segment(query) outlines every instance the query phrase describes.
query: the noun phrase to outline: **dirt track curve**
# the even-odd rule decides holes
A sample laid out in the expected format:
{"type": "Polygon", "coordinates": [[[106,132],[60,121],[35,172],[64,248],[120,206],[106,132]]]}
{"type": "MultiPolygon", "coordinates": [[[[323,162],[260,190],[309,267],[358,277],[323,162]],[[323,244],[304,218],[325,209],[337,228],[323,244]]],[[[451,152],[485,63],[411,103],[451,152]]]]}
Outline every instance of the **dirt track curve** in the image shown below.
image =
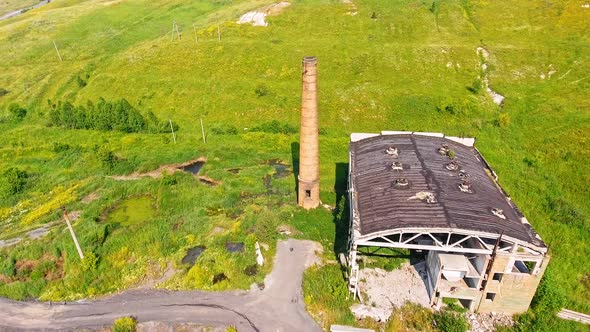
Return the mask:
{"type": "Polygon", "coordinates": [[[316,260],[315,251],[321,247],[315,242],[290,239],[278,242],[273,271],[265,278],[265,290],[218,292],[147,290],[132,290],[94,301],[81,301],[56,304],[50,304],[46,302],[19,302],[0,298],[0,330],[65,330],[79,328],[89,328],[110,325],[118,317],[132,315],[140,321],[191,322],[212,326],[234,325],[238,331],[321,331],[320,327],[307,313],[303,302],[301,285],[303,271],[316,260]]]}

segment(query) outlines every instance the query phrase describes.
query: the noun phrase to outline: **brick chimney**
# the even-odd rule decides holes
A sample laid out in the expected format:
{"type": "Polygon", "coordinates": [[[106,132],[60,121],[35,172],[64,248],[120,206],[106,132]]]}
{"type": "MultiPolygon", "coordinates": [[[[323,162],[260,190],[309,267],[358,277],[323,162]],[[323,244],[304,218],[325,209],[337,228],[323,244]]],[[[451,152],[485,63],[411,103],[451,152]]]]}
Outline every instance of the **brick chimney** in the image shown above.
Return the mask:
{"type": "Polygon", "coordinates": [[[317,90],[317,61],[316,57],[303,57],[302,92],[302,102],[301,119],[300,142],[299,174],[298,179],[298,204],[306,209],[310,209],[318,207],[320,203],[319,192],[319,152],[318,129],[317,90]]]}

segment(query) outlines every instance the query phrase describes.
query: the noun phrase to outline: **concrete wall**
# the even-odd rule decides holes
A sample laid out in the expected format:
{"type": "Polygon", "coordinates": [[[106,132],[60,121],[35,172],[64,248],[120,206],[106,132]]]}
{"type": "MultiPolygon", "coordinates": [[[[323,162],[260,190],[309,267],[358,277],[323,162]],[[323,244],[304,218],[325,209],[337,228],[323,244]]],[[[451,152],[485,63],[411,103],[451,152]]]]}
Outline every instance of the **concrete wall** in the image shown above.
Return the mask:
{"type": "Polygon", "coordinates": [[[517,253],[513,254],[498,254],[494,261],[483,293],[481,302],[477,311],[485,313],[488,312],[501,312],[511,314],[522,313],[528,310],[533,297],[550,259],[549,255],[542,257],[517,253]],[[531,274],[518,272],[513,271],[514,260],[536,260],[540,261],[535,270],[531,274]],[[501,273],[501,281],[493,280],[495,273],[501,273]],[[485,299],[489,293],[495,294],[493,299],[485,299]]]}

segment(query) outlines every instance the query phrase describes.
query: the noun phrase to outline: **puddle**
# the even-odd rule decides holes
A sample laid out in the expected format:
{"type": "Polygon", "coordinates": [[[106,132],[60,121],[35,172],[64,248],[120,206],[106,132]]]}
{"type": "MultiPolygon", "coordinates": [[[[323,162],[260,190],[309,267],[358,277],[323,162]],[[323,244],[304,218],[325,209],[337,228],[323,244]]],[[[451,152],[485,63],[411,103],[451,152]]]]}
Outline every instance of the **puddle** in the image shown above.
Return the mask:
{"type": "Polygon", "coordinates": [[[203,161],[197,161],[181,166],[177,169],[180,169],[184,171],[189,172],[195,175],[198,174],[198,173],[204,165],[206,163],[203,161]]]}
{"type": "Polygon", "coordinates": [[[285,164],[280,160],[276,159],[268,160],[267,164],[271,166],[275,169],[275,173],[271,176],[275,179],[284,178],[290,176],[292,173],[289,167],[289,165],[285,164]]]}
{"type": "Polygon", "coordinates": [[[187,252],[187,253],[181,262],[184,264],[194,265],[199,256],[205,251],[206,247],[202,246],[196,246],[192,248],[190,248],[187,252]]]}
{"type": "Polygon", "coordinates": [[[255,264],[248,266],[244,269],[244,274],[248,276],[253,276],[257,274],[258,272],[258,266],[255,264]]]}
{"type": "Polygon", "coordinates": [[[240,253],[244,251],[244,243],[242,242],[226,242],[225,246],[227,250],[231,253],[240,253]]]}
{"type": "Polygon", "coordinates": [[[119,223],[122,225],[132,225],[141,223],[153,219],[156,213],[154,205],[154,199],[150,196],[137,196],[135,197],[131,197],[124,200],[120,203],[114,206],[105,218],[107,222],[114,222],[119,223]]]}
{"type": "Polygon", "coordinates": [[[216,284],[225,280],[228,280],[227,276],[223,273],[221,273],[216,275],[215,275],[213,279],[213,284],[216,284]]]}

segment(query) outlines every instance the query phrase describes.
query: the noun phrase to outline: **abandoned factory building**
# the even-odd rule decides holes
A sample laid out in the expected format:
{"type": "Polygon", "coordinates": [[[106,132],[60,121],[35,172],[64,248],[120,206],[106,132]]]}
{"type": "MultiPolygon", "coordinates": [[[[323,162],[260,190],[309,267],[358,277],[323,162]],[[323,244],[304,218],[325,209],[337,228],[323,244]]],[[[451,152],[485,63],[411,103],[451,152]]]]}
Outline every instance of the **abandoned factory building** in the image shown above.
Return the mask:
{"type": "Polygon", "coordinates": [[[476,148],[472,138],[446,137],[439,133],[392,132],[376,134],[352,134],[350,144],[349,191],[351,208],[348,262],[350,270],[349,288],[356,296],[360,296],[359,278],[363,278],[358,262],[360,247],[383,248],[404,248],[420,254],[425,263],[426,273],[423,282],[433,306],[440,307],[444,298],[458,299],[462,305],[472,311],[485,312],[521,313],[527,310],[549,261],[548,248],[498,183],[496,175],[476,148]]]}

